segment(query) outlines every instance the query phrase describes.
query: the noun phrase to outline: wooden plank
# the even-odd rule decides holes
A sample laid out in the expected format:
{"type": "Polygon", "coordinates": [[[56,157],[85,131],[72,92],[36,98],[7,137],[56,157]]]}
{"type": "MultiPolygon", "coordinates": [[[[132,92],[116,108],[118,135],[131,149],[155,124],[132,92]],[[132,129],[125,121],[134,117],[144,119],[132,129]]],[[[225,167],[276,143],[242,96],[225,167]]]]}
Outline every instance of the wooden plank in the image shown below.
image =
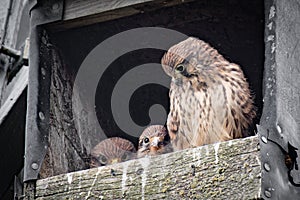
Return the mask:
{"type": "Polygon", "coordinates": [[[134,5],[154,1],[152,0],[133,0],[129,1],[115,0],[104,0],[100,1],[96,0],[90,0],[86,1],[80,0],[66,0],[65,3],[65,7],[64,20],[67,20],[81,17],[105,12],[134,5]]]}
{"type": "Polygon", "coordinates": [[[27,86],[28,82],[28,68],[27,66],[23,66],[18,73],[11,83],[7,88],[11,91],[9,95],[5,98],[6,100],[3,104],[0,109],[0,124],[2,123],[12,108],[27,86]]]}
{"type": "MultiPolygon", "coordinates": [[[[0,1],[0,43],[3,44],[4,42],[5,28],[6,28],[5,26],[7,23],[7,16],[9,4],[9,0],[4,0],[0,1]]],[[[5,89],[6,83],[6,76],[7,66],[5,66],[1,61],[0,66],[1,69],[0,74],[0,105],[1,107],[1,103],[4,87],[5,89]]],[[[0,60],[5,60],[5,57],[1,55],[0,56],[0,60]]]]}
{"type": "MultiPolygon", "coordinates": [[[[18,174],[23,165],[24,153],[24,144],[26,108],[27,93],[26,89],[28,76],[27,77],[28,67],[23,67],[13,79],[9,83],[7,71],[9,67],[12,67],[12,60],[10,60],[8,56],[1,54],[0,56],[7,64],[0,63],[0,122],[0,156],[3,161],[0,165],[0,170],[2,174],[0,181],[0,199],[13,199],[14,197],[13,191],[8,188],[13,186],[14,175],[18,174]]],[[[18,41],[21,39],[19,30],[22,25],[27,26],[23,22],[21,25],[22,10],[28,0],[23,1],[9,0],[0,0],[0,40],[5,46],[19,50],[20,45],[18,45],[18,41]]],[[[30,26],[28,22],[27,27],[30,26]]]]}
{"type": "MultiPolygon", "coordinates": [[[[11,14],[9,16],[8,26],[6,31],[7,31],[5,39],[5,45],[12,48],[16,48],[16,45],[19,34],[19,31],[22,14],[23,9],[26,4],[26,1],[13,1],[11,10],[11,14]]],[[[24,40],[23,42],[25,42],[24,40]]]]}
{"type": "MultiPolygon", "coordinates": [[[[4,0],[6,1],[1,1],[0,6],[0,24],[1,28],[0,33],[0,41],[6,46],[10,48],[15,48],[17,43],[17,41],[19,34],[20,23],[23,9],[26,4],[26,1],[12,1],[12,6],[10,11],[8,10],[9,6],[9,0],[4,0]],[[7,21],[6,28],[5,25],[5,18],[8,17],[7,21]],[[7,16],[7,12],[11,12],[8,14],[7,16]],[[5,34],[3,32],[5,28],[5,34]]],[[[0,77],[0,106],[2,106],[4,100],[3,97],[8,95],[6,94],[11,92],[6,88],[8,80],[7,79],[7,69],[9,65],[10,64],[5,64],[5,65],[1,66],[0,77]]],[[[9,57],[2,54],[0,56],[8,63],[9,63],[9,57]]]]}
{"type": "Polygon", "coordinates": [[[3,38],[2,39],[3,35],[4,32],[7,15],[9,3],[9,0],[4,0],[0,1],[0,42],[2,42],[3,38]]]}
{"type": "Polygon", "coordinates": [[[155,10],[160,8],[167,7],[183,3],[194,1],[195,0],[184,0],[186,1],[178,0],[133,0],[129,1],[115,0],[105,0],[101,1],[93,0],[89,0],[85,1],[81,0],[66,0],[64,7],[63,21],[50,25],[53,31],[56,31],[68,29],[75,27],[79,27],[101,22],[117,19],[123,17],[146,12],[148,11],[155,10]]]}
{"type": "Polygon", "coordinates": [[[60,175],[44,179],[38,180],[36,184],[36,199],[40,200],[45,199],[160,199],[164,198],[171,199],[252,199],[260,198],[261,172],[260,157],[259,153],[257,136],[247,138],[209,145],[185,150],[159,156],[128,161],[123,163],[60,175]]]}

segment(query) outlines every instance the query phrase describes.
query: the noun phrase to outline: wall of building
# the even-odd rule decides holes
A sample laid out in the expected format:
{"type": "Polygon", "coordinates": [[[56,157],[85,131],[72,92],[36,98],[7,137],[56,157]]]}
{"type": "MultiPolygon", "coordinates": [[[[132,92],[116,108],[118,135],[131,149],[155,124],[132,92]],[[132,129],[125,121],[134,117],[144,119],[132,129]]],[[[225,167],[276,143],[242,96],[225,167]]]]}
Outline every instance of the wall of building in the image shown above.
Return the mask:
{"type": "MultiPolygon", "coordinates": [[[[1,175],[0,184],[0,199],[13,199],[13,184],[14,176],[19,174],[23,166],[24,146],[25,125],[27,94],[26,88],[27,88],[28,67],[26,66],[19,69],[12,76],[11,70],[14,65],[14,60],[7,56],[0,53],[0,155],[1,159],[0,166],[1,175]]],[[[27,0],[22,1],[16,0],[0,0],[0,45],[18,50],[20,50],[24,47],[25,41],[29,34],[29,16],[27,0]]]]}

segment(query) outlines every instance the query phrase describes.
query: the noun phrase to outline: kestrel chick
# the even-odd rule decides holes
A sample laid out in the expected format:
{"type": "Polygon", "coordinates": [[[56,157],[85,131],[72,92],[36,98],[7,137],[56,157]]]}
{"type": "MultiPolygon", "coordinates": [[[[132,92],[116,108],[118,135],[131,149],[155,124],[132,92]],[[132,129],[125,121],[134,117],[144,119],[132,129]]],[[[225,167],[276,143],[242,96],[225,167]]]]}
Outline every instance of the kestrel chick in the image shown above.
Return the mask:
{"type": "Polygon", "coordinates": [[[91,154],[90,168],[108,165],[125,161],[132,159],[134,157],[136,150],[133,144],[129,141],[128,140],[117,137],[112,137],[114,138],[109,138],[104,140],[99,143],[92,149],[91,154]]]}
{"type": "Polygon", "coordinates": [[[170,112],[168,115],[167,126],[171,141],[174,150],[178,150],[232,139],[246,136],[253,119],[256,115],[248,84],[241,69],[238,65],[228,61],[213,48],[208,44],[196,38],[191,37],[171,47],[162,59],[162,65],[165,72],[172,77],[169,94],[170,100],[170,112]]]}
{"type": "Polygon", "coordinates": [[[166,140],[167,132],[164,126],[160,125],[152,125],[148,127],[142,132],[142,133],[139,139],[139,144],[137,155],[137,157],[143,157],[147,155],[156,155],[166,153],[171,151],[171,146],[170,146],[168,141],[166,140]]]}

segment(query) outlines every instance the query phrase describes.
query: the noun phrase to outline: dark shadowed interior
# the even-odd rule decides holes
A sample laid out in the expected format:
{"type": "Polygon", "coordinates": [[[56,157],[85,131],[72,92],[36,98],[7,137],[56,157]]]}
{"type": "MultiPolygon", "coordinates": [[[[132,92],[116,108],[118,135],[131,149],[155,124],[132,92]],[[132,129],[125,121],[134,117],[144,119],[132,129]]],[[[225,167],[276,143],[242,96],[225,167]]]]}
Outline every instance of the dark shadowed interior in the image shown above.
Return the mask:
{"type": "MultiPolygon", "coordinates": [[[[175,30],[187,35],[197,37],[209,43],[227,59],[241,66],[250,85],[251,90],[254,96],[258,114],[256,121],[258,123],[262,108],[262,83],[264,60],[264,2],[260,0],[246,1],[233,0],[227,1],[218,0],[214,1],[197,1],[152,11],[146,11],[140,14],[102,23],[51,33],[50,40],[54,45],[60,55],[61,66],[55,69],[54,79],[64,83],[60,87],[72,87],[80,65],[93,48],[106,39],[118,33],[135,28],[146,27],[162,27],[175,30]]],[[[44,176],[53,175],[85,168],[84,163],[88,162],[87,158],[91,148],[105,137],[96,134],[90,124],[90,119],[84,116],[89,112],[76,112],[72,114],[70,110],[71,95],[72,90],[56,90],[56,95],[51,95],[51,116],[59,120],[51,120],[50,138],[63,137],[58,133],[59,127],[64,127],[64,123],[73,124],[72,115],[78,115],[82,123],[80,130],[73,125],[65,137],[69,142],[64,144],[63,148],[59,145],[50,145],[51,156],[59,153],[57,157],[64,155],[70,163],[64,165],[58,163],[54,164],[53,158],[47,157],[49,166],[57,169],[44,176]],[[65,97],[61,102],[54,98],[61,93],[65,97]],[[60,115],[70,115],[66,121],[58,119],[66,119],[60,115]],[[84,160],[75,164],[70,161],[84,160]]],[[[130,52],[116,59],[105,71],[99,81],[95,98],[95,107],[98,121],[107,137],[119,136],[130,140],[137,145],[137,138],[123,131],[114,120],[111,110],[111,98],[113,90],[120,78],[130,70],[140,65],[148,63],[159,63],[164,51],[156,49],[142,49],[130,52]]],[[[169,112],[168,88],[155,84],[147,84],[139,88],[132,94],[128,107],[131,119],[139,126],[146,126],[150,123],[149,108],[155,104],[160,104],[169,112]]],[[[101,63],[95,63],[95,67],[101,67],[101,63]]]]}

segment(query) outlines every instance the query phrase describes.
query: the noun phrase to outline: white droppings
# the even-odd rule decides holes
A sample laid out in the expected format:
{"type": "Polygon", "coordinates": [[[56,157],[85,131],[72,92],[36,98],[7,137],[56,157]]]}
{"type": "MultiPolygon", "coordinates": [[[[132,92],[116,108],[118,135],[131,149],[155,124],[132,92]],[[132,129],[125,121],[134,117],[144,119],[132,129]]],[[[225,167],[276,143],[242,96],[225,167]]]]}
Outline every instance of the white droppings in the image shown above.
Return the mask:
{"type": "Polygon", "coordinates": [[[275,15],[275,6],[271,6],[269,14],[269,19],[272,19],[275,15]]]}
{"type": "Polygon", "coordinates": [[[195,148],[193,148],[193,160],[196,160],[196,154],[197,152],[195,148]]]}
{"type": "Polygon", "coordinates": [[[276,127],[279,134],[282,134],[282,130],[279,124],[278,123],[276,127]]]}
{"type": "Polygon", "coordinates": [[[276,44],[274,43],[272,43],[271,48],[271,53],[274,53],[276,49],[276,44]]]}
{"type": "Polygon", "coordinates": [[[85,198],[86,199],[88,199],[90,197],[92,189],[93,189],[94,185],[95,185],[98,178],[98,176],[100,173],[100,167],[98,167],[98,169],[94,179],[92,185],[91,185],[87,195],[85,198]]]}
{"type": "Polygon", "coordinates": [[[145,193],[145,189],[147,178],[147,173],[149,164],[150,166],[150,161],[148,157],[144,157],[146,158],[139,159],[139,161],[143,168],[143,171],[141,175],[142,179],[142,200],[146,199],[144,197],[145,193]]]}
{"type": "Polygon", "coordinates": [[[273,22],[271,22],[266,26],[270,29],[268,30],[272,30],[273,24],[273,22]]]}
{"type": "Polygon", "coordinates": [[[270,35],[267,37],[267,41],[273,41],[275,37],[274,35],[270,35]]]}
{"type": "Polygon", "coordinates": [[[70,185],[72,183],[73,175],[70,173],[68,173],[67,176],[67,180],[70,185]]]}
{"type": "Polygon", "coordinates": [[[231,139],[228,143],[228,146],[232,146],[232,142],[233,143],[231,139]]]}
{"type": "Polygon", "coordinates": [[[275,70],[275,66],[276,67],[274,63],[272,66],[271,64],[271,69],[272,71],[275,70]]]}
{"type": "Polygon", "coordinates": [[[257,156],[255,157],[258,165],[261,165],[261,161],[259,157],[257,156]]]}
{"type": "Polygon", "coordinates": [[[218,152],[220,143],[216,143],[214,146],[215,152],[215,164],[217,164],[219,160],[217,159],[219,159],[218,156],[218,152]]]}
{"type": "Polygon", "coordinates": [[[123,170],[122,179],[121,186],[122,190],[122,194],[124,194],[126,190],[126,182],[128,177],[127,176],[127,171],[129,164],[129,162],[123,162],[123,170]]]}
{"type": "MultiPolygon", "coordinates": [[[[201,163],[201,152],[199,148],[193,148],[193,152],[192,150],[193,156],[193,163],[195,166],[199,166],[201,163]]],[[[205,149],[208,150],[208,148],[205,149]]],[[[207,151],[206,152],[207,154],[207,151]]]]}
{"type": "Polygon", "coordinates": [[[162,184],[161,180],[159,183],[159,191],[161,191],[162,184]]]}

